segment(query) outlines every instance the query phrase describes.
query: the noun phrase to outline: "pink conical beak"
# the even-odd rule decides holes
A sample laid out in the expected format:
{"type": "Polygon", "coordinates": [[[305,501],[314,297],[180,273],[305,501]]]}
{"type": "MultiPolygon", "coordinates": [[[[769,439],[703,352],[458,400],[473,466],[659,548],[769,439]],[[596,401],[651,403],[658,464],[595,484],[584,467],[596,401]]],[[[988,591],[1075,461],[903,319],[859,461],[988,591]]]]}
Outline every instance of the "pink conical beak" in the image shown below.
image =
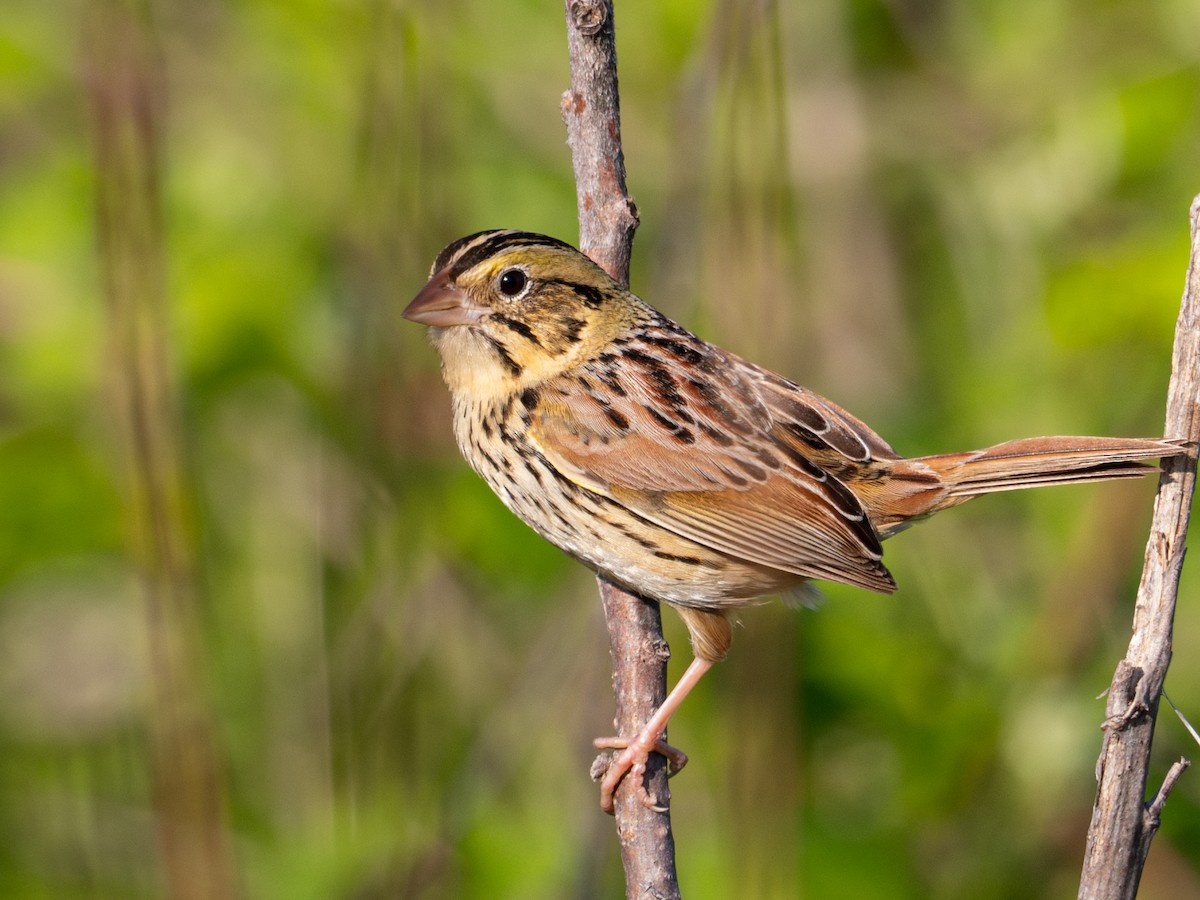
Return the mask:
{"type": "Polygon", "coordinates": [[[421,324],[443,327],[474,324],[484,316],[487,310],[473,304],[463,292],[451,283],[448,270],[444,270],[435,274],[403,311],[402,317],[421,324]]]}

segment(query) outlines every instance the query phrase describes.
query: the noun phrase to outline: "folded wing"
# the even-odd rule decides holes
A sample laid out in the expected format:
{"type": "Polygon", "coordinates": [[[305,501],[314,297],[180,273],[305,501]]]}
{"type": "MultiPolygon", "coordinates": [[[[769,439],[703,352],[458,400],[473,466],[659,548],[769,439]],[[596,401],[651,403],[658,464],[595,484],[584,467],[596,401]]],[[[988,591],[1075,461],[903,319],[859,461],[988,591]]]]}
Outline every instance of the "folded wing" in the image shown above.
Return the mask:
{"type": "Polygon", "coordinates": [[[875,456],[895,458],[892,449],[862,424],[819,397],[684,333],[651,331],[584,366],[579,373],[546,384],[528,399],[531,438],[543,454],[566,476],[654,524],[731,556],[799,575],[844,582],[888,593],[896,586],[881,562],[881,542],[860,501],[835,474],[843,465],[860,468],[875,456]]]}

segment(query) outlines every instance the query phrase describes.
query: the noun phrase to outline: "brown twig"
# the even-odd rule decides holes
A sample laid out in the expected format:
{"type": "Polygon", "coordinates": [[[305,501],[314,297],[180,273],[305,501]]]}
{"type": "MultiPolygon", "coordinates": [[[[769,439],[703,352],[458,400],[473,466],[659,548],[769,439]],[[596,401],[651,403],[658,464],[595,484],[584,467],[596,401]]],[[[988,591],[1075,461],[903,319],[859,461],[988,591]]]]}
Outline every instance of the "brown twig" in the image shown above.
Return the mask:
{"type": "MultiPolygon", "coordinates": [[[[1085,900],[1130,900],[1135,896],[1148,851],[1169,792],[1188,764],[1183,759],[1172,767],[1150,806],[1145,799],[1155,719],[1171,653],[1173,620],[1196,473],[1195,449],[1192,453],[1164,461],[1133,621],[1133,634],[1125,657],[1118,663],[1108,695],[1103,746],[1097,765],[1098,790],[1090,826],[1078,897],[1085,900]]],[[[1194,444],[1200,440],[1200,407],[1196,404],[1200,383],[1200,200],[1198,196],[1191,207],[1191,257],[1177,325],[1164,435],[1194,444]]]]}
{"type": "MultiPolygon", "coordinates": [[[[638,597],[598,577],[598,583],[610,637],[617,730],[621,735],[636,734],[662,703],[666,695],[666,670],[670,652],[662,634],[659,604],[638,597]]],[[[626,777],[616,791],[614,812],[626,881],[627,898],[670,900],[680,898],[675,862],[675,851],[669,808],[664,811],[649,809],[641,801],[631,777],[626,777]]],[[[668,806],[667,766],[664,757],[651,753],[644,778],[649,795],[664,806],[668,806]]],[[[606,753],[598,758],[592,774],[602,778],[612,757],[606,753]]]]}
{"type": "MultiPolygon", "coordinates": [[[[633,237],[638,223],[637,211],[627,192],[621,140],[614,25],[612,0],[566,0],[567,33],[572,77],[571,88],[563,95],[562,110],[572,154],[577,191],[581,249],[620,282],[627,284],[633,237]]],[[[670,654],[662,634],[658,604],[635,596],[600,578],[599,586],[610,636],[616,706],[615,726],[620,735],[636,734],[666,697],[666,662],[670,654]]],[[[625,779],[615,794],[615,813],[625,875],[627,898],[679,898],[670,813],[652,810],[641,804],[631,779],[625,779]]],[[[668,797],[665,760],[652,753],[645,778],[650,795],[661,800],[668,797]]]]}
{"type": "Polygon", "coordinates": [[[621,282],[627,284],[634,233],[638,224],[637,210],[626,190],[624,159],[621,144],[617,67],[612,0],[566,0],[567,33],[572,76],[571,88],[563,94],[562,109],[573,160],[580,227],[580,249],[621,282]]]}

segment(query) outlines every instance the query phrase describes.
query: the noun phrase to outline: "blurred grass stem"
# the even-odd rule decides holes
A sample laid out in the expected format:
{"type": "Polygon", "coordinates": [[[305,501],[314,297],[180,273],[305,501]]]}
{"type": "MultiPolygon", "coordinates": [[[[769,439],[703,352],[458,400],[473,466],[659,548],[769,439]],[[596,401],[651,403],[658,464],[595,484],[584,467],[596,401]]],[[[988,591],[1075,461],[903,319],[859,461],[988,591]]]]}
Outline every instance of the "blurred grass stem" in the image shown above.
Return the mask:
{"type": "Polygon", "coordinates": [[[155,814],[167,894],[177,900],[236,897],[234,872],[223,824],[223,791],[200,660],[192,534],[168,341],[160,164],[164,111],[164,72],[146,6],[120,0],[94,0],[84,16],[84,68],[94,149],[98,250],[104,280],[113,403],[124,461],[128,524],[133,561],[144,595],[152,681],[149,718],[155,814]]]}

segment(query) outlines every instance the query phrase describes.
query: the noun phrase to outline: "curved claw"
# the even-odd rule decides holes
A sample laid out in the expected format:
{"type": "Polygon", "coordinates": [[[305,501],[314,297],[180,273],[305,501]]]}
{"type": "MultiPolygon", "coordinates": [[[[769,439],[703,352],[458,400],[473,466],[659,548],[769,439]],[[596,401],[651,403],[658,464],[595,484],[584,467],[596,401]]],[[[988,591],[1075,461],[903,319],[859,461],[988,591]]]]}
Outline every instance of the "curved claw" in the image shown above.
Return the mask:
{"type": "Polygon", "coordinates": [[[650,752],[656,752],[665,757],[668,764],[668,777],[674,777],[688,762],[687,754],[658,738],[649,738],[640,734],[634,738],[610,737],[596,739],[593,743],[598,749],[612,749],[622,751],[612,758],[601,782],[601,808],[611,815],[614,811],[614,794],[621,781],[627,774],[635,780],[639,801],[646,807],[656,812],[667,812],[666,808],[650,795],[646,788],[644,778],[650,752]]]}
{"type": "Polygon", "coordinates": [[[679,681],[650,719],[633,738],[599,738],[593,743],[599,748],[618,749],[622,751],[612,759],[601,781],[601,809],[610,814],[614,814],[614,794],[619,783],[626,774],[632,772],[636,779],[636,789],[643,806],[658,811],[666,812],[649,794],[644,785],[644,775],[650,751],[655,751],[665,756],[669,764],[669,776],[684,768],[688,756],[663,741],[668,721],[690,691],[712,665],[712,659],[697,657],[692,662],[679,681]]]}
{"type": "MultiPolygon", "coordinates": [[[[689,757],[687,753],[660,739],[649,749],[665,757],[668,762],[668,777],[673,777],[688,764],[689,757]]],[[[594,739],[593,746],[599,749],[623,750],[630,746],[631,740],[627,738],[615,737],[604,737],[594,739]]]]}

